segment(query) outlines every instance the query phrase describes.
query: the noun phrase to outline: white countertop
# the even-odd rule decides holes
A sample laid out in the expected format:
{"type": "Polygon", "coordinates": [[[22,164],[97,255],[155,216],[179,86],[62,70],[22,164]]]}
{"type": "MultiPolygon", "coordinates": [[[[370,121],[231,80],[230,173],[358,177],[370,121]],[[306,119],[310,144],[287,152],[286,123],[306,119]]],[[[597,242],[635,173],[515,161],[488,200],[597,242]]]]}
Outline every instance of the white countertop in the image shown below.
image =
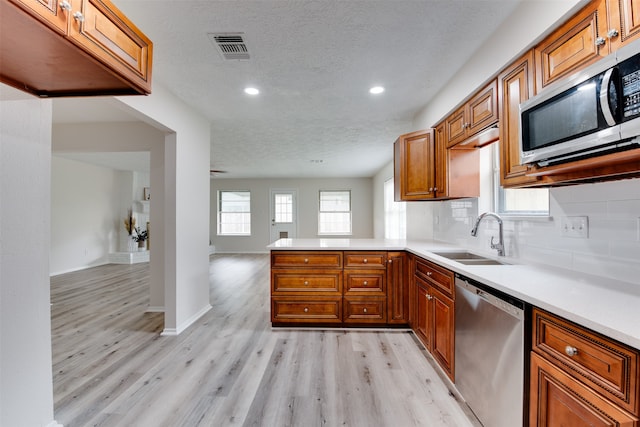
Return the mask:
{"type": "MultiPolygon", "coordinates": [[[[478,281],[534,305],[636,348],[640,350],[640,285],[543,265],[536,265],[500,256],[500,260],[512,264],[508,265],[465,265],[432,253],[442,251],[466,250],[457,246],[437,241],[416,241],[373,239],[280,239],[266,248],[274,250],[405,250],[432,261],[462,275],[478,281]]],[[[491,258],[499,259],[495,253],[483,253],[473,250],[469,251],[491,258]]]]}

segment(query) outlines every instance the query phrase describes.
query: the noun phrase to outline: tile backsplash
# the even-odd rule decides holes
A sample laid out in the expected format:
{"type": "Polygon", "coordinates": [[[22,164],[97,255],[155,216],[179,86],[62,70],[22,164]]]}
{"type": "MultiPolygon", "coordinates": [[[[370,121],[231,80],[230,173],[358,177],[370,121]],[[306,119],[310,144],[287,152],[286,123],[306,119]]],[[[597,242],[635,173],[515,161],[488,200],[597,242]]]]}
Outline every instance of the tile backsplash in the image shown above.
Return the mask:
{"type": "MultiPolygon", "coordinates": [[[[634,283],[640,285],[640,179],[629,179],[605,183],[585,184],[555,188],[550,190],[550,218],[517,219],[505,218],[504,223],[505,246],[507,256],[535,263],[546,264],[634,283]],[[561,228],[562,218],[575,217],[588,217],[588,236],[584,238],[563,236],[561,228]]],[[[498,223],[489,217],[481,223],[477,237],[471,237],[470,231],[478,214],[478,199],[463,199],[432,204],[433,238],[486,252],[492,252],[490,245],[491,236],[498,236],[498,223]]]]}

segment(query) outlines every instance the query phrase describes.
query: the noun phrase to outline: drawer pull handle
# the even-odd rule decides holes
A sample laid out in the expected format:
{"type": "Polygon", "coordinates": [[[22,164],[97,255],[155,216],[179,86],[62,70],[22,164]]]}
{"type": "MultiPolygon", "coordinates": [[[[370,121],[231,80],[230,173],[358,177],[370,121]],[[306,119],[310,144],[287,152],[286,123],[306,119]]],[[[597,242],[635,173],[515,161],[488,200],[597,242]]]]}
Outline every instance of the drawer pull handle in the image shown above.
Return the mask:
{"type": "Polygon", "coordinates": [[[365,286],[369,285],[368,284],[368,281],[364,281],[363,284],[365,286]]]}
{"type": "Polygon", "coordinates": [[[308,263],[309,261],[309,260],[305,258],[304,261],[304,263],[308,263]]]}
{"type": "Polygon", "coordinates": [[[367,308],[364,308],[363,311],[363,313],[367,313],[367,308]]]}
{"type": "Polygon", "coordinates": [[[308,286],[309,284],[309,282],[305,280],[304,283],[305,286],[308,286]]]}
{"type": "Polygon", "coordinates": [[[309,311],[308,307],[305,307],[304,310],[305,314],[306,313],[309,311]]]}
{"type": "Polygon", "coordinates": [[[429,271],[425,274],[428,276],[431,276],[432,274],[433,273],[429,271]]]}
{"type": "Polygon", "coordinates": [[[365,259],[364,258],[363,263],[367,264],[365,263],[368,263],[368,261],[369,260],[365,259]]]}
{"type": "Polygon", "coordinates": [[[570,346],[566,346],[565,349],[566,356],[567,355],[571,357],[576,356],[578,353],[578,349],[574,347],[570,346]]]}

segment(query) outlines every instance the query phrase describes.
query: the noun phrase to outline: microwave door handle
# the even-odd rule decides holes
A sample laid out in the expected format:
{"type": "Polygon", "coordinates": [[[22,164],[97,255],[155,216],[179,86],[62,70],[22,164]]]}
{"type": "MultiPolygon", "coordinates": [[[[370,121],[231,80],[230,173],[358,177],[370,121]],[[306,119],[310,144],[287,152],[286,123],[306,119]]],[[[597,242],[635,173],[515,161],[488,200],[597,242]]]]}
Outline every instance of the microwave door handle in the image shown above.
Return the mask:
{"type": "Polygon", "coordinates": [[[614,69],[610,68],[604,74],[600,89],[600,94],[599,94],[601,109],[606,122],[610,126],[616,125],[616,122],[611,111],[609,100],[609,87],[611,79],[614,69]]]}

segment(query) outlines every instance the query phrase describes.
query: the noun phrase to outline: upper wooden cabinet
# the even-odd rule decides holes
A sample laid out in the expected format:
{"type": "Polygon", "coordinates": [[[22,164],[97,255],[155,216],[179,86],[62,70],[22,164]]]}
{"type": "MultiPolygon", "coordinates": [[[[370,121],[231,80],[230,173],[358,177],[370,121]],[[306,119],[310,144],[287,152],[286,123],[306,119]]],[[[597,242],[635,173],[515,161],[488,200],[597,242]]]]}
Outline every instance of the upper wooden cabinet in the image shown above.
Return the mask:
{"type": "Polygon", "coordinates": [[[151,93],[152,42],[108,0],[0,0],[0,35],[3,41],[0,45],[0,81],[19,89],[42,97],[147,94],[151,93]]]}
{"type": "Polygon", "coordinates": [[[440,124],[437,129],[429,129],[401,135],[394,144],[394,169],[395,199],[399,201],[431,200],[467,197],[477,197],[479,193],[479,152],[473,148],[456,150],[446,148],[444,125],[440,124]]]}
{"type": "Polygon", "coordinates": [[[640,0],[622,0],[618,1],[602,0],[597,0],[590,3],[577,14],[547,37],[535,47],[536,63],[536,94],[552,82],[569,75],[613,52],[624,44],[636,39],[640,36],[640,0]]]}
{"type": "Polygon", "coordinates": [[[445,119],[444,123],[445,129],[446,146],[451,147],[466,140],[481,131],[498,122],[497,81],[493,80],[487,85],[479,91],[471,98],[445,119]]]}
{"type": "Polygon", "coordinates": [[[526,176],[527,167],[520,163],[520,133],[519,104],[533,95],[534,79],[534,59],[533,52],[529,51],[501,72],[498,77],[498,91],[500,118],[499,124],[500,136],[500,156],[501,186],[506,187],[520,186],[530,183],[535,183],[539,178],[526,176]]]}
{"type": "Polygon", "coordinates": [[[607,36],[610,42],[610,50],[614,51],[626,43],[636,39],[640,36],[640,0],[621,0],[609,2],[607,18],[608,18],[607,36]]]}
{"type": "Polygon", "coordinates": [[[395,199],[399,201],[422,200],[434,198],[435,176],[435,152],[434,129],[427,129],[399,136],[394,145],[394,173],[395,199]]]}

